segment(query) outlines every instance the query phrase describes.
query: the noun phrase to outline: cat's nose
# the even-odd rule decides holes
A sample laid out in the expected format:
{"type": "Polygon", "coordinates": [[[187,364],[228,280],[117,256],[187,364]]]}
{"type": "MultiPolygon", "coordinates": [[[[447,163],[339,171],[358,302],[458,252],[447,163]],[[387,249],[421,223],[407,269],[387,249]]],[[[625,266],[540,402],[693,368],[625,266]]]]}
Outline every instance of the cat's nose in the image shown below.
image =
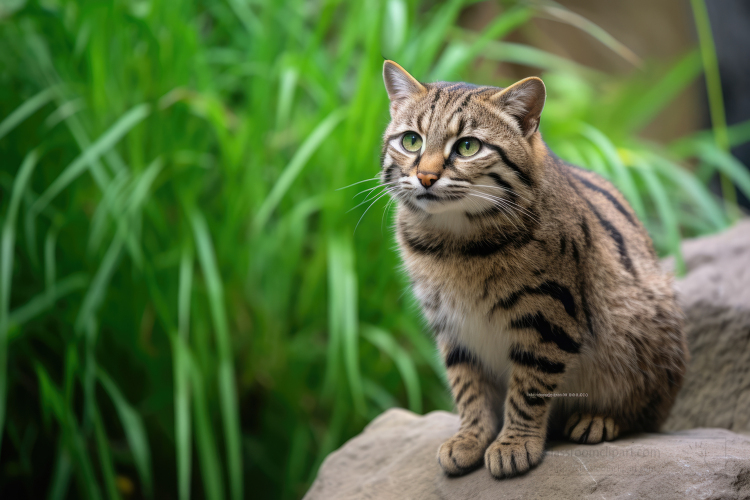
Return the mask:
{"type": "Polygon", "coordinates": [[[421,182],[424,187],[429,188],[435,181],[439,179],[440,175],[439,173],[422,172],[418,172],[417,177],[421,182]]]}

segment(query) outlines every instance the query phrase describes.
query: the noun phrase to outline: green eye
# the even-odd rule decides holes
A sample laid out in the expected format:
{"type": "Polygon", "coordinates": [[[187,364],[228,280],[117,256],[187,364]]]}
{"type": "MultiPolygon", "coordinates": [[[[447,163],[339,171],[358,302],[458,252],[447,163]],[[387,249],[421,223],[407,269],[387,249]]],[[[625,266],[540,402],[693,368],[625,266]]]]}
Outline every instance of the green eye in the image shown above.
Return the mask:
{"type": "Polygon", "coordinates": [[[475,155],[480,148],[481,143],[478,139],[469,137],[463,138],[457,141],[455,148],[458,154],[465,157],[469,157],[475,155]]]}
{"type": "Polygon", "coordinates": [[[402,139],[402,145],[406,150],[411,152],[415,152],[420,150],[423,142],[422,138],[417,134],[413,132],[407,132],[402,139]]]}

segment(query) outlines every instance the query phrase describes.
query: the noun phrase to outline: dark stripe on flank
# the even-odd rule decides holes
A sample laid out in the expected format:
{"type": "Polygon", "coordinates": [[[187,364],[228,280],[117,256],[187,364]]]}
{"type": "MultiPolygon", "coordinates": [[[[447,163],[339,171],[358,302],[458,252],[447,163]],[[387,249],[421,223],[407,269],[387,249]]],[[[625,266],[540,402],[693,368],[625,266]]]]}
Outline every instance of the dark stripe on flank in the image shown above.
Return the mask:
{"type": "Polygon", "coordinates": [[[588,303],[586,292],[586,288],[585,283],[581,282],[579,291],[581,298],[581,303],[583,311],[586,321],[588,329],[591,335],[595,337],[595,333],[593,328],[591,314],[590,309],[588,303]]]}
{"type": "Polygon", "coordinates": [[[505,151],[500,147],[492,144],[486,143],[482,143],[486,146],[499,155],[504,163],[511,169],[516,172],[517,176],[527,187],[532,187],[532,184],[530,180],[522,170],[513,161],[509,159],[505,151]]]}
{"type": "Polygon", "coordinates": [[[594,214],[603,228],[613,240],[617,248],[620,258],[622,264],[633,276],[637,278],[637,276],[631,260],[627,251],[622,235],[608,220],[604,219],[588,198],[583,196],[573,182],[572,183],[568,177],[568,183],[580,198],[586,202],[589,208],[594,214]]]}
{"type": "Polygon", "coordinates": [[[545,295],[561,302],[569,316],[576,320],[576,306],[574,298],[568,288],[554,281],[546,281],[536,287],[527,286],[498,301],[493,307],[493,311],[499,308],[508,309],[512,307],[525,295],[545,295]]]}
{"type": "Polygon", "coordinates": [[[457,364],[476,364],[476,361],[473,355],[466,349],[462,347],[458,346],[451,350],[446,358],[445,362],[446,368],[450,367],[457,364]]]}
{"type": "Polygon", "coordinates": [[[510,357],[511,361],[517,364],[538,370],[539,371],[544,373],[553,374],[563,373],[565,370],[565,364],[563,363],[555,362],[546,358],[537,356],[525,350],[516,345],[510,352],[510,357]]]}
{"type": "Polygon", "coordinates": [[[581,228],[584,235],[584,239],[586,248],[590,248],[592,240],[591,237],[590,229],[585,219],[582,219],[580,223],[581,228]]]}
{"type": "Polygon", "coordinates": [[[569,170],[576,178],[580,182],[586,187],[603,195],[608,201],[614,205],[616,209],[624,215],[631,224],[635,226],[636,224],[632,216],[620,202],[607,190],[593,183],[574,170],[569,170]]]}
{"type": "Polygon", "coordinates": [[[511,322],[511,327],[520,329],[523,328],[534,329],[539,333],[543,342],[556,344],[558,348],[568,353],[577,354],[580,350],[580,343],[574,341],[562,327],[552,324],[543,316],[539,313],[529,314],[511,322]]]}
{"type": "Polygon", "coordinates": [[[595,208],[592,203],[587,200],[586,201],[589,207],[598,219],[601,225],[609,235],[616,245],[623,266],[634,276],[636,275],[633,265],[626,248],[623,236],[614,226],[614,225],[602,216],[595,208]]]}

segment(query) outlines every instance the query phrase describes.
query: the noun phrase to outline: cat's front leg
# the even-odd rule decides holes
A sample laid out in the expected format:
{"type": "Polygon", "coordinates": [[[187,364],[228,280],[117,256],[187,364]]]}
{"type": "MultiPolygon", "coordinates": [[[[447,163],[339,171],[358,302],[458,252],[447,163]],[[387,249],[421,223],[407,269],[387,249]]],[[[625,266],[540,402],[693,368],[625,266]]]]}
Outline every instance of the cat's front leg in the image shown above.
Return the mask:
{"type": "Polygon", "coordinates": [[[553,392],[561,382],[565,368],[564,359],[570,356],[560,356],[559,352],[553,358],[527,350],[519,344],[512,348],[510,355],[512,367],[505,403],[503,428],[499,435],[485,452],[485,465],[495,478],[505,478],[524,473],[542,461],[544,452],[550,403],[550,398],[537,395],[553,392]]]}
{"type": "Polygon", "coordinates": [[[448,378],[455,404],[461,419],[461,425],[458,433],[441,445],[438,451],[438,461],[445,472],[451,475],[460,475],[471,471],[481,466],[485,451],[496,436],[501,423],[500,410],[502,403],[501,390],[487,376],[482,370],[477,361],[468,351],[456,345],[440,341],[440,348],[446,367],[448,378]]]}

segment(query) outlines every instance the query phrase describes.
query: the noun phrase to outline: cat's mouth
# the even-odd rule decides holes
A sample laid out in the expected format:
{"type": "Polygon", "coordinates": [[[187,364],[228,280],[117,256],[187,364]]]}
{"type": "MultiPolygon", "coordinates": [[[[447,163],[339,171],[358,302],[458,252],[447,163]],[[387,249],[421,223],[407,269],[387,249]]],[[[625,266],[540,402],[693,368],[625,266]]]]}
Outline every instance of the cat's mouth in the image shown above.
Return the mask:
{"type": "Polygon", "coordinates": [[[421,200],[428,200],[437,201],[441,200],[441,197],[433,193],[429,192],[424,192],[426,193],[417,194],[416,199],[421,200]]]}

